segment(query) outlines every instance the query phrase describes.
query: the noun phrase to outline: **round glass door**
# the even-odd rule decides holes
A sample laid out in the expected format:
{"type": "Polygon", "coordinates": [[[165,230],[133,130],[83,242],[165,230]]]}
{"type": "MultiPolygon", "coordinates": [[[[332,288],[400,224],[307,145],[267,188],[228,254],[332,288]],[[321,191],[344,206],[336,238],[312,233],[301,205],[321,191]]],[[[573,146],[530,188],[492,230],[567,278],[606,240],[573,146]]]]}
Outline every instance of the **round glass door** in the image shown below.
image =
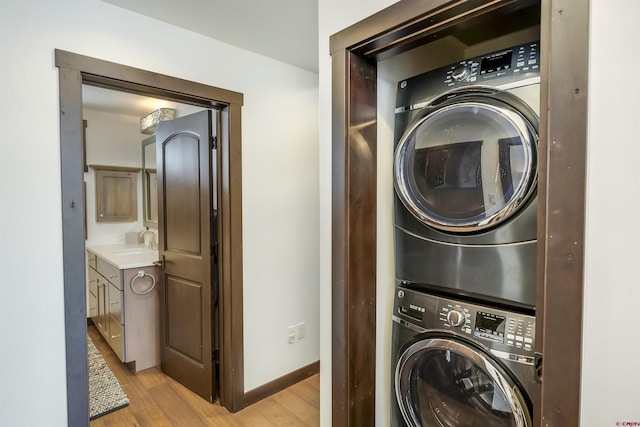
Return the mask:
{"type": "Polygon", "coordinates": [[[477,231],[494,226],[508,218],[524,204],[535,188],[537,176],[537,132],[532,123],[512,105],[492,98],[471,97],[459,96],[436,107],[430,106],[424,107],[430,112],[412,124],[398,143],[394,161],[394,181],[397,194],[407,209],[422,223],[442,231],[465,232],[477,231]]]}
{"type": "Polygon", "coordinates": [[[524,399],[518,388],[501,367],[489,357],[470,346],[451,339],[433,338],[417,342],[408,348],[401,357],[396,368],[395,380],[397,400],[406,423],[412,427],[531,427],[531,416],[524,399]]]}

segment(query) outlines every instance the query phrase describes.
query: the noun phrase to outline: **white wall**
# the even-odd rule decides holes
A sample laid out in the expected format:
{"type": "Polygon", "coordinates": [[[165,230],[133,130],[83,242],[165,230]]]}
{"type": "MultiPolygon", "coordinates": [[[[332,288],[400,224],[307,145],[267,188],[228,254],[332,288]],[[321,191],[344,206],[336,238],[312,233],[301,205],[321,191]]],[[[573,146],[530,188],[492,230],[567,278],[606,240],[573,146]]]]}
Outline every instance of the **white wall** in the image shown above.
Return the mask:
{"type": "Polygon", "coordinates": [[[635,78],[640,62],[637,53],[637,17],[640,13],[640,4],[631,0],[595,0],[591,2],[590,23],[589,82],[589,114],[584,307],[581,408],[581,426],[588,427],[639,425],[626,423],[640,423],[640,412],[638,388],[640,373],[638,366],[640,347],[637,328],[640,303],[640,281],[638,271],[638,245],[640,233],[637,223],[637,214],[640,209],[640,194],[637,176],[640,142],[638,126],[640,90],[635,78]],[[635,70],[628,77],[621,74],[624,69],[635,70]]]}
{"type": "Polygon", "coordinates": [[[318,123],[317,119],[318,79],[317,75],[198,35],[96,0],[29,0],[4,4],[0,16],[0,58],[0,93],[4,94],[0,109],[4,133],[0,161],[0,218],[1,324],[5,325],[0,356],[0,417],[3,425],[66,426],[66,395],[59,134],[58,73],[54,63],[54,48],[61,49],[245,93],[243,112],[243,188],[245,331],[245,391],[319,359],[318,258],[318,123]],[[306,338],[293,345],[287,344],[287,325],[306,321],[306,338]],[[162,35],[160,43],[150,43],[146,35],[162,35]],[[37,412],[33,410],[34,391],[39,396],[37,412]]]}
{"type": "MultiPolygon", "coordinates": [[[[83,118],[87,120],[86,137],[86,160],[88,165],[142,167],[141,142],[146,135],[141,135],[139,118],[121,114],[117,114],[85,108],[83,112],[83,118]]],[[[141,172],[138,173],[137,195],[138,207],[138,220],[133,222],[115,223],[100,223],[96,222],[95,187],[95,171],[90,166],[85,174],[87,231],[86,245],[125,243],[125,232],[140,232],[143,228],[143,217],[141,172]]]]}

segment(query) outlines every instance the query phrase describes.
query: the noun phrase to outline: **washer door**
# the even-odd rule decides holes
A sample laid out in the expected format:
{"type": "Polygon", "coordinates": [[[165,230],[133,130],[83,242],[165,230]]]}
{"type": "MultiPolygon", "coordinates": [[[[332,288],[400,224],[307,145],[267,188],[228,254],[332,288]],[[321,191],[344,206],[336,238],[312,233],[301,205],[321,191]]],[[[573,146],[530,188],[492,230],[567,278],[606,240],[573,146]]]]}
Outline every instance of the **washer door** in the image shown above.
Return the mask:
{"type": "Polygon", "coordinates": [[[534,191],[537,177],[537,134],[538,120],[536,114],[514,95],[491,88],[471,87],[446,93],[422,109],[418,114],[419,118],[407,130],[397,145],[394,162],[394,181],[397,194],[405,206],[419,221],[438,230],[453,232],[473,232],[497,225],[518,211],[534,191]]]}
{"type": "Polygon", "coordinates": [[[452,338],[428,338],[417,342],[407,348],[401,356],[396,366],[395,381],[397,400],[406,423],[411,427],[502,427],[506,426],[527,427],[532,425],[531,416],[523,396],[515,382],[508,376],[503,368],[488,355],[470,345],[452,338]]]}

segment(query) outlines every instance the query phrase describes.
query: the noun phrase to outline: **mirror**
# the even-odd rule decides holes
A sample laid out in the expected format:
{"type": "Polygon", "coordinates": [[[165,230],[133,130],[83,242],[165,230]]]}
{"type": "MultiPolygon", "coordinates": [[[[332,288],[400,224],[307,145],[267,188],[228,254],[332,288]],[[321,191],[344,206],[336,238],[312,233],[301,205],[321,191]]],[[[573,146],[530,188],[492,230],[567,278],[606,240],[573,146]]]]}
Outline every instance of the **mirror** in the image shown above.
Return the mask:
{"type": "Polygon", "coordinates": [[[156,156],[156,144],[155,135],[147,138],[142,141],[142,168],[143,202],[143,226],[158,228],[158,214],[157,191],[156,156]]]}

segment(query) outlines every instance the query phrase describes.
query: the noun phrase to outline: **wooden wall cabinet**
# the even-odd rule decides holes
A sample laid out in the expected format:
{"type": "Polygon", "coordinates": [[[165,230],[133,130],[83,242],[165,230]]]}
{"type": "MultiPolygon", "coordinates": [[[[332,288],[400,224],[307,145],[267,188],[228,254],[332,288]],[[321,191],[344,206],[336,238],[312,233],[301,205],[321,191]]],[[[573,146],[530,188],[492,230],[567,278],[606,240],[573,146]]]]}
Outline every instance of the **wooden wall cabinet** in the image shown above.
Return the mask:
{"type": "Polygon", "coordinates": [[[90,165],[95,170],[96,200],[96,222],[100,223],[119,222],[134,222],[138,220],[137,203],[138,176],[139,168],[90,165]]]}

